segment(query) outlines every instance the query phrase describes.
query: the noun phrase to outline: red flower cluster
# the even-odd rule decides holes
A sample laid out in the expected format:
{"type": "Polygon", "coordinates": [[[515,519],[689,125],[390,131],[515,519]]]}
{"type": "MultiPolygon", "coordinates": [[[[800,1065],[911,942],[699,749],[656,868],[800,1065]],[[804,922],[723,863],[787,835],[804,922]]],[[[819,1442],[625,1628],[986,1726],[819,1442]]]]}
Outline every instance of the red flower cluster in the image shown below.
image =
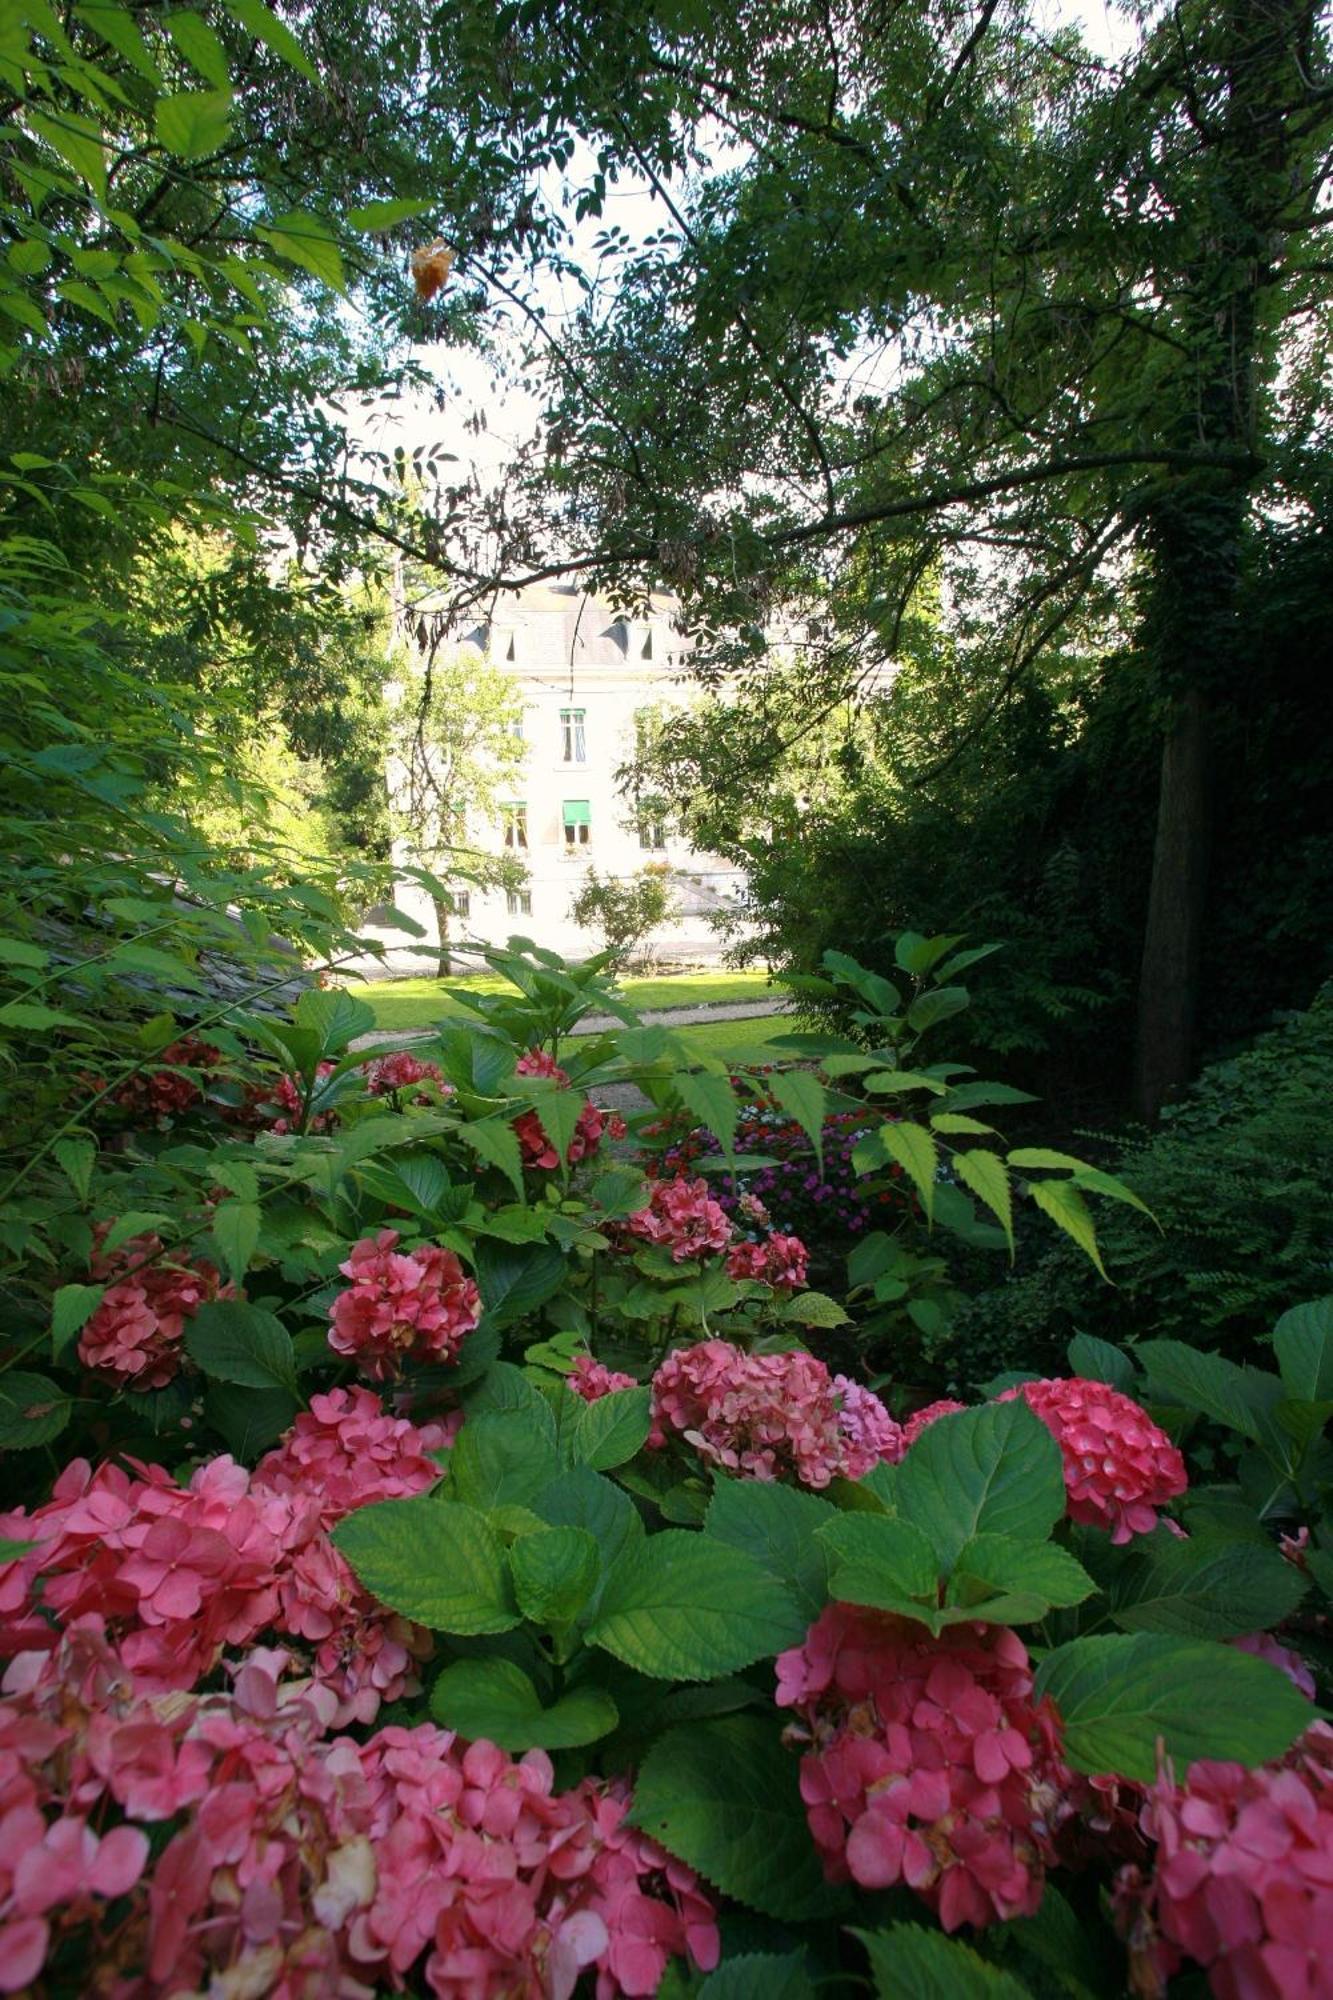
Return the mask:
{"type": "Polygon", "coordinates": [[[809,1254],[803,1242],[797,1236],[774,1233],[763,1241],[742,1240],[733,1244],[728,1252],[727,1270],[732,1279],[756,1281],[781,1292],[793,1293],[801,1290],[807,1283],[809,1254]]]}
{"type": "Polygon", "coordinates": [[[194,1072],[210,1072],[221,1060],[221,1050],[199,1038],[186,1036],[161,1050],[160,1059],[167,1067],[133,1075],[112,1093],[112,1102],[133,1115],[138,1122],[150,1122],[165,1129],[175,1118],[203,1100],[203,1084],[194,1072]]]}
{"type": "Polygon", "coordinates": [[[232,1693],[152,1697],[129,1680],[96,1615],[73,1623],[55,1656],[22,1654],[10,1664],[0,1711],[0,1992],[25,1989],[68,1935],[80,1931],[84,1961],[123,1967],[145,1995],[203,1990],[294,2000],[317,1993],[362,1999],[415,1973],[438,2000],[501,1994],[520,2000],[567,2000],[582,1969],[596,1967],[599,2000],[655,1993],[671,1954],[689,1952],[702,1970],[718,1961],[716,1915],[693,1874],[624,1824],[629,1801],[588,1780],[573,1793],[554,1794],[551,1762],[538,1751],[516,1763],[486,1742],[466,1748],[447,1730],[386,1728],[362,1744],[326,1734],[335,1719],[327,1692],[288,1680],[286,1652],[255,1650],[235,1675],[232,1693]],[[148,1835],[135,1822],[176,1823],[150,1867],[148,1835]]]}
{"type": "MultiPolygon", "coordinates": [[[[247,1086],[244,1103],[236,1115],[237,1122],[251,1128],[267,1130],[278,1136],[296,1130],[302,1107],[302,1093],[295,1079],[285,1072],[262,1083],[247,1086]]],[[[307,1129],[310,1134],[326,1133],[338,1123],[337,1111],[329,1111],[312,1116],[307,1129]]],[[[317,1064],[316,1087],[332,1075],[338,1065],[330,1060],[317,1064]]]]}
{"type": "Polygon", "coordinates": [[[613,1392],[638,1386],[635,1377],[626,1373],[610,1370],[588,1353],[577,1357],[569,1374],[565,1378],[567,1387],[586,1402],[593,1402],[613,1392]]]}
{"type": "Polygon", "coordinates": [[[0,1568],[0,1652],[49,1652],[55,1640],[48,1613],[60,1624],[95,1616],[116,1648],[121,1669],[143,1693],[189,1689],[214,1668],[226,1650],[250,1645],[267,1630],[304,1643],[307,1671],[329,1694],[333,1720],[370,1722],[383,1701],[417,1689],[416,1662],[430,1650],[426,1634],[378,1606],[358,1582],[326,1532],[343,1514],[366,1501],[423,1492],[439,1475],[427,1453],[449,1442],[448,1426],[418,1427],[383,1415],[368,1390],[318,1397],[281,1446],[249,1474],[226,1457],[210,1460],[182,1490],[160,1466],[137,1466],[135,1477],[109,1464],[92,1471],[83,1460],[67,1465],[45,1506],[0,1517],[0,1535],[38,1542],[34,1552],[0,1568]],[[302,1483],[301,1470],[328,1474],[325,1492],[302,1483]]]}
{"type": "Polygon", "coordinates": [[[928,1426],[940,1418],[965,1410],[967,1406],[953,1399],[945,1398],[936,1401],[916,1412],[907,1419],[903,1426],[904,1450],[908,1449],[928,1426]]]}
{"type": "MultiPolygon", "coordinates": [[[[434,1083],[443,1095],[451,1093],[453,1087],[446,1082],[438,1065],[417,1059],[409,1050],[401,1050],[370,1062],[367,1066],[367,1089],[369,1095],[379,1097],[407,1090],[427,1081],[434,1083]]],[[[425,1104],[431,1100],[422,1092],[415,1101],[425,1104]]]]}
{"type": "Polygon", "coordinates": [[[1329,1949],[1333,1934],[1333,1727],[1315,1723],[1282,1761],[1256,1770],[1225,1762],[1196,1761],[1178,1786],[1167,1772],[1150,1791],[1142,1816],[1143,1831],[1158,1843],[1152,1875],[1126,1868],[1117,1880],[1116,1901],[1122,1928],[1129,1934],[1136,1991],[1154,1996],[1164,1991],[1166,1978],[1188,1958],[1208,1970],[1210,1990],[1221,2000],[1329,2000],[1333,1987],[1329,1949]]]}
{"type": "Polygon", "coordinates": [[[1060,1378],[1022,1384],[997,1398],[1003,1402],[1021,1396],[1057,1439],[1063,1458],[1069,1517],[1076,1522],[1108,1529],[1115,1544],[1125,1543],[1135,1535],[1150,1533],[1156,1524],[1158,1509],[1186,1490],[1187,1478],[1183,1455],[1135,1401],[1104,1384],[1079,1378],[1060,1378]]]}
{"type": "MultiPolygon", "coordinates": [[[[623,1119],[584,1102],[566,1152],[566,1163],[573,1164],[597,1151],[604,1134],[614,1139],[624,1138],[627,1128],[623,1119]]],[[[561,1163],[556,1146],[544,1129],[537,1111],[533,1110],[522,1114],[513,1121],[513,1129],[519,1140],[523,1164],[528,1167],[554,1171],[561,1163]]],[[[544,1050],[535,1047],[519,1059],[515,1067],[516,1075],[547,1077],[562,1086],[569,1085],[569,1074],[544,1050]]]]}
{"type": "Polygon", "coordinates": [[[477,1326],[482,1311],[477,1283],[465,1274],[455,1253],[434,1245],[421,1245],[411,1252],[398,1252],[399,1232],[389,1229],[357,1242],[339,1270],[351,1280],[350,1288],[337,1295],[331,1306],[329,1344],[336,1353],[354,1359],[362,1374],[377,1382],[397,1376],[406,1361],[447,1362],[455,1360],[465,1336],[477,1326]]]}
{"type": "Polygon", "coordinates": [[[825,1609],[800,1646],[779,1656],[777,1704],[797,1710],[805,1726],[793,1734],[810,1746],[802,1761],[800,1784],[810,1829],[830,1879],[852,1879],[869,1890],[907,1885],[939,1916],[945,1930],[1035,1914],[1045,1882],[1041,1795],[1059,1775],[1056,1716],[1048,1703],[1034,1704],[1027,1650],[1013,1631],[977,1625],[949,1627],[936,1639],[911,1621],[835,1603],[825,1609]]]}
{"type": "Polygon", "coordinates": [[[735,1475],[769,1481],[787,1476],[813,1488],[826,1487],[836,1475],[858,1480],[879,1461],[901,1457],[901,1431],[872,1392],[841,1377],[831,1377],[825,1363],[802,1351],[753,1355],[730,1343],[715,1339],[671,1353],[653,1376],[651,1448],[660,1448],[672,1433],[682,1436],[705,1460],[735,1475]]]}
{"type": "Polygon", "coordinates": [[[161,1240],[151,1233],[131,1238],[108,1255],[100,1248],[112,1225],[99,1225],[89,1274],[94,1281],[111,1281],[81,1333],[77,1349],[80,1360],[91,1369],[137,1391],[162,1388],[175,1377],[181,1363],[184,1325],[204,1304],[215,1299],[236,1297],[235,1286],[223,1286],[219,1272],[210,1263],[164,1254],[161,1240]]]}
{"type": "Polygon", "coordinates": [[[721,1205],[711,1197],[706,1180],[702,1177],[692,1180],[681,1176],[654,1183],[648,1206],[626,1218],[623,1228],[630,1236],[668,1248],[675,1263],[727,1249],[732,1242],[733,1226],[721,1205]]]}

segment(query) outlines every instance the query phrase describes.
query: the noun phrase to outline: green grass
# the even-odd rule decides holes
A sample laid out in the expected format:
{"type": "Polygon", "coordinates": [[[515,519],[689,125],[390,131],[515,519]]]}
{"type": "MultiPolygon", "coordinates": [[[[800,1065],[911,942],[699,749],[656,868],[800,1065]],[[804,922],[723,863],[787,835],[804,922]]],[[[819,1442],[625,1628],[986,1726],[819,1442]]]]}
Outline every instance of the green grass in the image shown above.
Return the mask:
{"type": "MultiPolygon", "coordinates": [[[[444,986],[455,983],[473,993],[513,991],[508,982],[491,974],[445,982],[422,978],[349,985],[348,990],[374,1010],[377,1029],[394,1032],[430,1027],[444,1015],[460,1015],[467,1011],[449,997],[444,986]]],[[[637,1008],[689,1007],[718,1002],[764,999],[774,992],[763,973],[725,972],[626,979],[620,989],[637,1008]]]]}
{"type": "Polygon", "coordinates": [[[771,1015],[726,1022],[682,1026],[677,1032],[694,1052],[732,1060],[753,1055],[757,1060],[779,1060],[780,1051],[774,1050],[766,1055],[769,1044],[777,1037],[789,1034],[800,1025],[789,1016],[771,1015]]]}

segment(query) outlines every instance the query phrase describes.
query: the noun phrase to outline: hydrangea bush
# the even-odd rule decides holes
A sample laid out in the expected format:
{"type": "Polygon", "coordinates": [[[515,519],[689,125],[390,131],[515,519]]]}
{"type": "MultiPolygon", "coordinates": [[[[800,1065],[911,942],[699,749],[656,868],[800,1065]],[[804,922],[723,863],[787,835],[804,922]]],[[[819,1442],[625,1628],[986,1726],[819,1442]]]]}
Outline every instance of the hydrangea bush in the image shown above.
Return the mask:
{"type": "Polygon", "coordinates": [[[29,1178],[18,1317],[0,1373],[0,1993],[340,1997],[402,1991],[462,2000],[810,1998],[823,1982],[871,1982],[882,1995],[1211,1990],[1224,1999],[1325,1993],[1333,1900],[1333,1739],[1318,1706],[1326,1684],[1333,1303],[1300,1308],[1277,1327],[1270,1373],[1160,1341],[1127,1352],[1080,1337],[1064,1377],[997,1381],[982,1400],[897,1403],[833,1358],[847,1306],[809,1284],[817,1247],[729,1173],[751,1118],[777,1103],[817,1148],[832,1116],[859,1121],[857,1174],[926,1226],[963,1189],[1005,1240],[1019,1215],[1045,1215],[1097,1254],[1087,1196],[1132,1197],[1071,1157],[1009,1150],[974,1111],[1004,1096],[914,1052],[958,960],[957,940],[920,941],[907,997],[843,960],[829,968],[862,998],[862,1044],[793,1042],[791,1068],[750,1080],[693,1063],[666,1030],[641,1027],[600,975],[520,945],[494,956],[513,992],[476,996],[419,1051],[376,1046],[366,1011],[335,989],[307,991],[288,1017],[237,1013],[204,1036],[165,1031],[128,1076],[72,1084],[68,1129],[29,1178]],[[712,1133],[723,1173],[640,1146],[603,1094],[632,1079],[651,1103],[631,1126],[689,1119],[712,1133]],[[614,1032],[577,1033],[586,1012],[618,1018],[614,1032]]]}

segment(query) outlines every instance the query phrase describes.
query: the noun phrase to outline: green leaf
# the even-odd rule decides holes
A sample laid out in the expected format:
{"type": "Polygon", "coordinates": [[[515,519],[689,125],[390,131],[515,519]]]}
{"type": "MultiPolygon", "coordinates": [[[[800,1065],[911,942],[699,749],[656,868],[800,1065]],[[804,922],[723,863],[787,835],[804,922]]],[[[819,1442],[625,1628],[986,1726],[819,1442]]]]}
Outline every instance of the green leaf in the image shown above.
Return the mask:
{"type": "Polygon", "coordinates": [[[998,1155],[988,1149],[976,1148],[954,1153],[952,1166],[957,1178],[994,1213],[1004,1231],[1012,1256],[1014,1248],[1014,1237],[1012,1219],[1012,1197],[1007,1167],[998,1155]]]}
{"type": "Polygon", "coordinates": [[[459,1128],[458,1136],[486,1162],[505,1174],[521,1199],[523,1192],[522,1156],[518,1139],[509,1120],[499,1117],[465,1123],[459,1128]]]}
{"type": "Polygon", "coordinates": [[[483,1515],[469,1506],[420,1495],[411,1499],[372,1503],[356,1510],[332,1530],[333,1540],[367,1589],[387,1607],[433,1630],[464,1636],[508,1631],[521,1622],[501,1544],[483,1515]]]}
{"type": "Polygon", "coordinates": [[[798,1952],[787,1955],[758,1953],[729,1958],[706,1979],[698,1991],[697,2000],[817,2000],[817,1989],[807,1972],[803,1954],[798,1952]]]}
{"type": "Polygon", "coordinates": [[[857,1511],[841,1515],[818,1531],[830,1557],[830,1593],[834,1599],[931,1621],[937,1608],[940,1565],[930,1539],[917,1526],[896,1517],[857,1511]]]}
{"type": "Polygon", "coordinates": [[[1316,1404],[1333,1398],[1333,1296],[1289,1309],[1279,1320],[1273,1334],[1273,1344],[1284,1386],[1291,1397],[1316,1404]]]}
{"type": "Polygon", "coordinates": [[[779,1316],[785,1321],[808,1328],[826,1329],[849,1323],[850,1315],[835,1301],[823,1293],[808,1291],[794,1295],[782,1303],[779,1316]]]}
{"type": "Polygon", "coordinates": [[[226,9],[234,19],[312,83],[319,82],[318,72],[295,35],[261,0],[225,0],[226,9]]]}
{"type": "Polygon", "coordinates": [[[75,1030],[87,1035],[96,1035],[99,1031],[93,1023],[71,1014],[37,1003],[16,1001],[6,1004],[0,1011],[0,1029],[13,1029],[39,1033],[56,1028],[75,1030]]]}
{"type": "Polygon", "coordinates": [[[947,1603],[964,1615],[987,1623],[1020,1624],[1042,1619],[1051,1608],[1069,1608],[1082,1602],[1097,1589],[1096,1581],[1068,1551],[1054,1543],[1035,1542],[1002,1535],[984,1534],[973,1539],[961,1550],[949,1581],[947,1603]]]}
{"type": "Polygon", "coordinates": [[[259,1206],[253,1202],[231,1200],[220,1204],[212,1217],[211,1232],[233,1284],[239,1286],[243,1280],[259,1240],[262,1218],[259,1206]]]}
{"type": "Polygon", "coordinates": [[[952,1018],[966,1010],[970,1003],[968,992],[964,987],[941,986],[921,994],[908,1008],[906,1018],[907,1026],[919,1035],[941,1021],[952,1018]]]}
{"type": "Polygon", "coordinates": [[[1223,1639],[1272,1629],[1295,1610],[1305,1592],[1303,1575],[1270,1545],[1197,1535],[1184,1542],[1162,1527],[1149,1539],[1141,1537],[1127,1554],[1131,1557],[1108,1587],[1108,1613],[1123,1630],[1167,1633],[1196,1639],[1223,1639]]]}
{"type": "Polygon", "coordinates": [[[1050,1432],[1021,1399],[992,1404],[939,1418],[921,1433],[896,1469],[895,1490],[900,1513],[924,1531],[934,1544],[943,1568],[951,1570],[964,1546],[978,1535],[1002,1535],[1031,1540],[1043,1540],[1065,1510],[1066,1500],[1061,1452],[1050,1432]]]}
{"type": "Polygon", "coordinates": [[[930,1127],[938,1133],[947,1136],[983,1136],[994,1132],[993,1127],[969,1116],[947,1111],[940,1111],[930,1115],[930,1127]]]}
{"type": "Polygon", "coordinates": [[[881,2000],[1031,2000],[1030,1991],[1012,1976],[987,1962],[967,1944],[913,1924],[901,1923],[879,1932],[853,1930],[869,1954],[876,1992],[881,2000]]]}
{"type": "Polygon", "coordinates": [[[1154,1394],[1162,1394],[1257,1442],[1263,1436],[1265,1419],[1282,1396],[1278,1378],[1261,1371],[1241,1367],[1219,1355],[1204,1352],[1172,1339],[1143,1342],[1135,1351],[1154,1394]]]}
{"type": "Polygon", "coordinates": [[[602,1217],[609,1220],[620,1219],[647,1207],[652,1188],[644,1174],[637,1168],[615,1167],[599,1175],[592,1185],[591,1200],[602,1217]]]}
{"type": "Polygon", "coordinates": [[[1134,1395],[1137,1380],[1133,1362],[1122,1350],[1107,1342],[1089,1334],[1079,1333],[1068,1343],[1067,1356],[1071,1370],[1079,1378],[1100,1382],[1128,1395],[1134,1395]]]}
{"type": "Polygon", "coordinates": [[[380,233],[390,230],[400,223],[430,212],[433,204],[426,200],[403,199],[373,201],[347,211],[346,222],[352,229],[367,233],[380,233]]]}
{"type": "Polygon", "coordinates": [[[341,255],[337,242],[321,218],[309,211],[294,211],[280,218],[272,226],[259,226],[257,231],[280,255],[315,277],[333,290],[345,295],[346,285],[341,255]]]}
{"type": "Polygon", "coordinates": [[[575,1748],[598,1741],[617,1727],[620,1718],[614,1701],[604,1689],[581,1685],[545,1709],[531,1680],[515,1663],[500,1657],[459,1660],[443,1669],[431,1692],[430,1709],[435,1720],[471,1740],[485,1739],[514,1754],[534,1748],[553,1749],[575,1748]]]}
{"type": "Polygon", "coordinates": [[[778,1484],[730,1479],[716,1475],[704,1525],[706,1535],[744,1554],[791,1594],[809,1622],[818,1616],[829,1596],[827,1555],[817,1533],[839,1516],[832,1504],[801,1489],[778,1484]]]}
{"type": "Polygon", "coordinates": [[[559,1290],[568,1275],[568,1262],[561,1251],[549,1243],[512,1244],[483,1238],[477,1242],[475,1253],[476,1274],[482,1302],[489,1320],[502,1328],[532,1312],[559,1290]]]}
{"type": "Polygon", "coordinates": [[[25,105],[23,116],[27,126],[68,164],[78,178],[86,182],[100,203],[106,199],[106,152],[104,135],[100,127],[89,119],[69,110],[48,114],[25,105]]]}
{"type": "Polygon", "coordinates": [[[24,1450],[49,1444],[64,1430],[70,1418],[72,1406],[64,1391],[53,1381],[41,1374],[11,1369],[0,1375],[0,1450],[24,1450]]]}
{"type": "Polygon", "coordinates": [[[231,135],[232,96],[230,90],[184,92],[158,99],[155,111],[156,138],[164,148],[178,157],[190,161],[199,160],[215,154],[225,146],[231,135]]]}
{"type": "Polygon", "coordinates": [[[672,1729],[654,1743],[639,1767],[630,1820],[725,1894],[780,1921],[800,1922],[834,1911],[845,1902],[845,1895],[826,1884],[810,1837],[798,1786],[799,1760],[781,1746],[779,1724],[771,1717],[735,1715],[672,1729]]]}
{"type": "Polygon", "coordinates": [[[725,1159],[734,1157],[734,1141],[739,1115],[739,1109],[734,1091],[727,1077],[710,1074],[693,1075],[683,1072],[672,1079],[674,1089],[695,1118],[717,1138],[725,1159]]]}
{"type": "Polygon", "coordinates": [[[1026,1183],[1031,1198],[1084,1253],[1103,1277],[1107,1277],[1097,1244],[1095,1228],[1090,1211],[1079,1190],[1070,1181],[1049,1180],[1026,1183]]]}
{"type": "Polygon", "coordinates": [[[912,1121],[900,1121],[887,1124],[880,1128],[878,1135],[889,1155],[900,1164],[913,1181],[920,1195],[928,1221],[933,1219],[937,1157],[936,1141],[928,1130],[912,1121]]]}
{"type": "Polygon", "coordinates": [[[227,54],[218,36],[199,13],[187,7],[175,9],[164,17],[167,32],[186,61],[217,91],[230,95],[230,78],[227,54]]]}
{"type": "Polygon", "coordinates": [[[1156,1775],[1159,1743],[1182,1769],[1195,1759],[1219,1759],[1254,1766],[1280,1756],[1312,1721],[1312,1707],[1283,1673],[1266,1662],[1222,1645],[1146,1633],[1078,1638],[1046,1655],[1037,1670],[1036,1693],[1052,1697],[1063,1723],[1063,1754],[1075,1769],[1092,1774],[1113,1773],[1148,1784],[1156,1775]]]}
{"type": "Polygon", "coordinates": [[[525,1535],[514,1542],[508,1554],[518,1603],[525,1617],[546,1628],[572,1624],[589,1604],[601,1576],[601,1558],[596,1540],[586,1529],[570,1526],[550,1526],[525,1535]]]}
{"type": "Polygon", "coordinates": [[[807,1625],[794,1598],[748,1557],[703,1535],[667,1530],[621,1552],[607,1578],[596,1620],[587,1633],[588,1643],[604,1648],[635,1670],[655,1678],[695,1681],[730,1673],[775,1654],[801,1638],[807,1625]]]}
{"type": "Polygon", "coordinates": [[[584,1405],[579,1415],[574,1434],[574,1452],[577,1459],[597,1471],[607,1471],[632,1459],[644,1445],[649,1434],[651,1393],[648,1386],[610,1393],[584,1405]]]}
{"type": "MultiPolygon", "coordinates": [[[[49,961],[49,952],[27,940],[8,936],[0,936],[0,963],[15,964],[40,971],[49,961]]],[[[18,463],[28,454],[13,454],[13,462],[18,463]]]]}
{"type": "Polygon", "coordinates": [[[283,1388],[295,1393],[297,1386],[295,1358],[290,1335],[274,1314],[240,1300],[217,1300],[204,1305],[186,1325],[184,1339],[187,1352],[203,1372],[213,1378],[253,1388],[283,1388]]]}
{"type": "Polygon", "coordinates": [[[549,1424],[531,1409],[469,1414],[452,1448],[449,1463],[450,1489],[459,1500],[484,1510],[506,1504],[525,1505],[559,1473],[560,1459],[549,1424]]]}
{"type": "Polygon", "coordinates": [[[235,1458],[244,1463],[252,1463],[256,1456],[275,1443],[294,1421],[301,1407],[298,1396],[283,1388],[258,1389],[228,1382],[212,1382],[205,1395],[205,1418],[220,1434],[235,1458]]]}
{"type": "Polygon", "coordinates": [[[822,1141],[824,1120],[827,1114],[827,1093],[816,1077],[805,1070],[777,1071],[766,1080],[767,1089],[777,1104],[783,1108],[809,1138],[821,1171],[823,1167],[822,1141]]]}
{"type": "Polygon", "coordinates": [[[106,1291],[106,1285],[88,1285],[75,1283],[63,1286],[54,1293],[52,1317],[52,1357],[58,1360],[95,1311],[106,1291]]]}

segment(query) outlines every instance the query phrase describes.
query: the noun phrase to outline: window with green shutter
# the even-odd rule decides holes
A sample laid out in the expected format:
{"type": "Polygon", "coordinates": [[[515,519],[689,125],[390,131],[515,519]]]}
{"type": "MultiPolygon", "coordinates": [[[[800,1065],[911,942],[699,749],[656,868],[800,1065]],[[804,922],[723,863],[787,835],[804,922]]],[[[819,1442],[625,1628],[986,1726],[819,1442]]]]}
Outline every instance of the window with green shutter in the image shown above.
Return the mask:
{"type": "Polygon", "coordinates": [[[571,849],[580,846],[587,846],[590,842],[590,826],[591,822],[590,803],[585,800],[566,800],[563,805],[563,822],[565,846],[571,849]]]}

